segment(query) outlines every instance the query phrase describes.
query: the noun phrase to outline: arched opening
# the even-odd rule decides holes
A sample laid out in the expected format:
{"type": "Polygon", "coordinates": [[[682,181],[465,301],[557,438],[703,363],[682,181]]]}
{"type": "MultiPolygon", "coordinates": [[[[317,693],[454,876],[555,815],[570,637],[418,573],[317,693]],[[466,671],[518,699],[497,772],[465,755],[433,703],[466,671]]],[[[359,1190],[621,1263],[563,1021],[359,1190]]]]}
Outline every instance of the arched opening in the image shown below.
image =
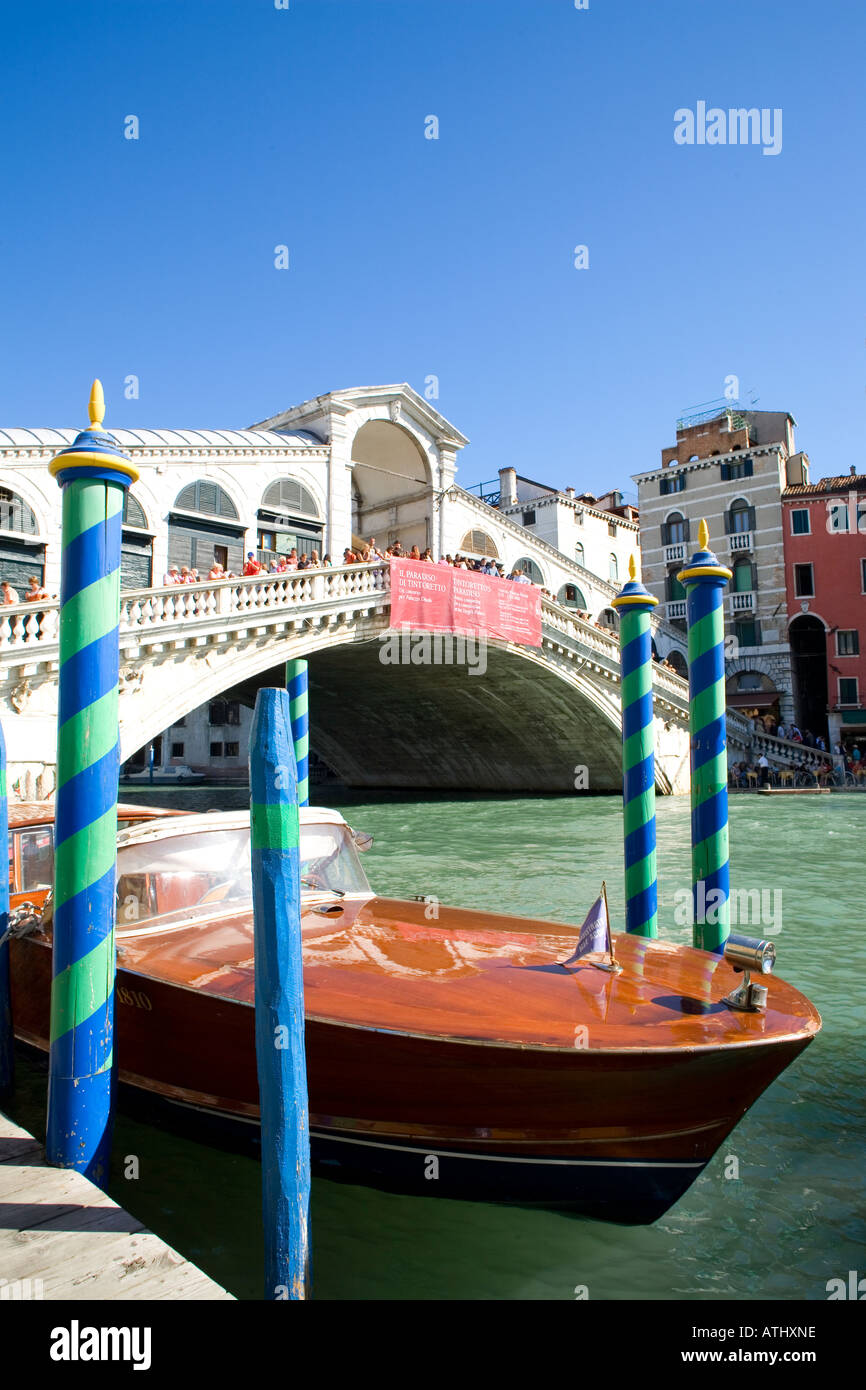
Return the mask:
{"type": "Polygon", "coordinates": [[[125,591],[150,587],[153,581],[152,569],[153,536],[148,527],[146,514],[139,501],[128,488],[124,493],[122,517],[121,566],[121,589],[125,591]]]}
{"type": "Polygon", "coordinates": [[[357,432],[352,443],[353,481],[353,514],[352,523],[354,543],[375,539],[382,546],[398,540],[407,553],[415,544],[422,550],[432,544],[432,480],[427,459],[418,444],[406,430],[389,421],[375,420],[364,424],[357,432]]]}
{"type": "Polygon", "coordinates": [[[237,510],[231,498],[225,490],[210,480],[200,479],[189,484],[180,491],[169,515],[168,538],[168,564],[196,569],[203,579],[216,562],[228,573],[240,574],[243,566],[243,545],[245,528],[239,523],[237,510]]]}
{"type": "Polygon", "coordinates": [[[814,615],[804,614],[794,619],[790,625],[789,636],[792,658],[792,670],[795,717],[801,732],[809,731],[827,736],[828,677],[827,669],[826,631],[820,619],[814,615]]]}
{"type": "Polygon", "coordinates": [[[44,580],[45,546],[32,538],[38,536],[39,530],[35,514],[26,502],[9,488],[0,487],[0,580],[7,580],[22,599],[27,588],[29,578],[35,575],[41,587],[44,580]]]}
{"type": "Polygon", "coordinates": [[[673,511],[662,525],[662,539],[664,546],[683,543],[689,539],[688,524],[681,512],[673,511]]]}
{"type": "Polygon", "coordinates": [[[575,542],[575,561],[580,565],[585,567],[585,556],[584,545],[580,542],[575,542]]]}
{"type": "Polygon", "coordinates": [[[613,583],[619,583],[618,558],[614,553],[610,553],[609,558],[609,580],[613,583]]]}
{"type": "Polygon", "coordinates": [[[762,672],[751,670],[737,672],[726,681],[726,704],[736,709],[746,716],[762,723],[768,732],[773,732],[780,722],[780,695],[772,679],[762,672]]]}
{"type": "Polygon", "coordinates": [[[314,549],[322,554],[323,526],[317,504],[309,490],[297,480],[287,477],[276,480],[265,490],[257,516],[257,560],[267,569],[276,568],[282,556],[289,555],[294,548],[298,556],[311,554],[314,549]]]}
{"type": "Polygon", "coordinates": [[[499,559],[499,553],[495,542],[485,531],[477,529],[472,529],[464,535],[459,548],[459,554],[471,558],[486,558],[499,559]]]}
{"type": "Polygon", "coordinates": [[[609,608],[605,608],[600,614],[598,620],[598,625],[616,635],[619,627],[619,617],[615,609],[609,608]]]}
{"type": "Polygon", "coordinates": [[[666,660],[676,673],[685,679],[688,679],[688,667],[687,662],[683,654],[678,649],[672,649],[667,655],[666,660]]]}
{"type": "Polygon", "coordinates": [[[755,522],[754,509],[744,498],[737,498],[731,505],[726,515],[726,528],[727,534],[742,534],[755,529],[755,522]]]}
{"type": "Polygon", "coordinates": [[[557,597],[557,601],[564,606],[584,612],[588,612],[588,606],[582,590],[576,584],[568,583],[560,588],[557,597]]]}
{"type": "Polygon", "coordinates": [[[512,567],[512,571],[516,570],[523,574],[534,584],[540,586],[544,586],[544,579],[542,571],[535,561],[528,557],[521,557],[512,567]]]}

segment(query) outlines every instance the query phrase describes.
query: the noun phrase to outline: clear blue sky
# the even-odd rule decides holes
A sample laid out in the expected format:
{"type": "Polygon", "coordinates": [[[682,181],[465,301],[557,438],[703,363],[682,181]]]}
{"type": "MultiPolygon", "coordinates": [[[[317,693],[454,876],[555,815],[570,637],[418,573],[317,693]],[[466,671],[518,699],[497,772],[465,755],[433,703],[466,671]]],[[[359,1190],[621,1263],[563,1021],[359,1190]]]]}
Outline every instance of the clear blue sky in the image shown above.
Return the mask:
{"type": "Polygon", "coordinates": [[[0,255],[0,425],[83,425],[91,377],[103,377],[110,426],[240,427],[333,388],[406,380],[422,393],[429,374],[440,378],[439,410],[471,438],[458,474],[463,484],[493,477],[504,463],[541,480],[600,492],[655,464],[682,408],[722,396],[728,374],[765,409],[792,411],[816,476],[864,467],[862,443],[866,380],[864,188],[866,9],[854,1],[816,4],[811,0],[592,0],[584,12],[568,0],[291,0],[288,12],[265,0],[49,0],[4,7],[0,112],[4,195],[0,255]],[[716,106],[783,108],[782,153],[767,157],[758,146],[678,146],[673,139],[675,109],[716,106]],[[290,246],[290,270],[274,269],[274,246],[290,246]],[[126,375],[140,377],[140,399],[123,399],[126,375]],[[573,268],[574,245],[589,246],[589,269],[573,268]],[[140,118],[140,140],[124,139],[124,117],[140,118]],[[439,118],[439,140],[424,139],[425,116],[439,118]]]}

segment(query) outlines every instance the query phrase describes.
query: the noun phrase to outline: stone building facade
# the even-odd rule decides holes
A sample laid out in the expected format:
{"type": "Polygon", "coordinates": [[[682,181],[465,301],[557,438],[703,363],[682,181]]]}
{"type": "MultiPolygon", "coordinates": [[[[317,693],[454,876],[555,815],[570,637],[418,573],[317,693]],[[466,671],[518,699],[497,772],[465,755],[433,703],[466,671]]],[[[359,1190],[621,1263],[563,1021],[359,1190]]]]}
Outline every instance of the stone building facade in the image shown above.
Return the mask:
{"type": "Polygon", "coordinates": [[[723,403],[678,422],[675,444],[661,450],[661,467],[637,475],[644,582],[664,606],[668,621],[685,626],[685,595],[676,574],[697,547],[698,522],[707,519],[711,547],[734,574],[725,598],[726,665],[728,705],[788,722],[793,716],[791,654],[787,630],[782,495],[788,485],[808,483],[808,458],[795,450],[794,420],[788,413],[744,410],[723,403]]]}

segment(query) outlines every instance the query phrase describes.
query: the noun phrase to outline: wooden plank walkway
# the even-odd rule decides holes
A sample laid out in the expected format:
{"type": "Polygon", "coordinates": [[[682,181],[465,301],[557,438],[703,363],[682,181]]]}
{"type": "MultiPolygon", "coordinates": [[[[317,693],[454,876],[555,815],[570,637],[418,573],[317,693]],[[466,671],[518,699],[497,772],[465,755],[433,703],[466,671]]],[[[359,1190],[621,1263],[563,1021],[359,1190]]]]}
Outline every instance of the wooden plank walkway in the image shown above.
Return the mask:
{"type": "Polygon", "coordinates": [[[46,1166],[43,1148],[31,1135],[0,1114],[0,1281],[0,1299],[15,1298],[15,1281],[32,1281],[41,1280],[41,1296],[47,1300],[230,1300],[234,1297],[128,1214],[80,1173],[46,1166]]]}

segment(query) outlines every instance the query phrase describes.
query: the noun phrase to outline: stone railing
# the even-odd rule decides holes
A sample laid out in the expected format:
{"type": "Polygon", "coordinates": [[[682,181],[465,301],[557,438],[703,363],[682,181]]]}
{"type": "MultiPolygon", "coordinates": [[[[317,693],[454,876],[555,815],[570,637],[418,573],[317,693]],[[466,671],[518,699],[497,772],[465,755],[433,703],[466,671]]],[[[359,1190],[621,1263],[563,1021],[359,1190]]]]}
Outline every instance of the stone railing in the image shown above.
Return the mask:
{"type": "MultiPolygon", "coordinates": [[[[389,590],[388,563],[381,563],[203,581],[195,584],[169,585],[121,593],[119,622],[121,643],[132,634],[138,641],[160,640],[170,629],[200,623],[218,627],[223,620],[233,625],[240,621],[300,607],[362,606],[365,596],[380,597],[389,590]]],[[[0,607],[0,665],[57,659],[59,631],[59,599],[0,607]]]]}
{"type": "Polygon", "coordinates": [[[751,747],[753,758],[757,760],[763,753],[773,765],[813,770],[825,762],[833,763],[833,756],[830,752],[819,750],[799,742],[780,739],[755,729],[752,736],[751,747]]]}

